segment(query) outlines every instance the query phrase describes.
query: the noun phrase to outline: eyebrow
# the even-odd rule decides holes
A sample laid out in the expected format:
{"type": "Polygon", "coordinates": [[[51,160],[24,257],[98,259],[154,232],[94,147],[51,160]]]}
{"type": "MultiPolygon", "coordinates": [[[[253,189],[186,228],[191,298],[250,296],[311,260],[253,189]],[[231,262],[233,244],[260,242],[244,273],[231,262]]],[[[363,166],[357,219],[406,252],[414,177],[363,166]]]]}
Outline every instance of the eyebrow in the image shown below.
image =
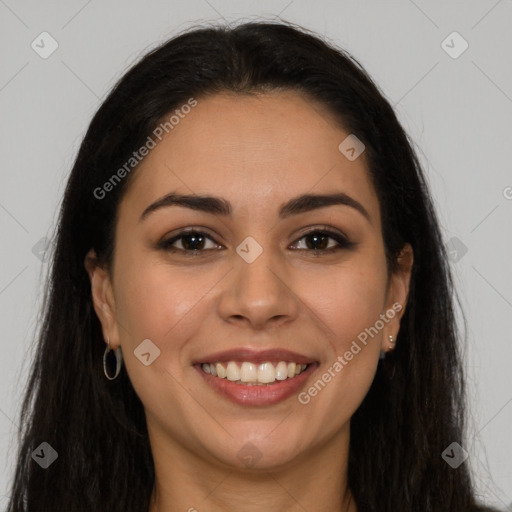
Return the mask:
{"type": "MultiPolygon", "coordinates": [[[[341,192],[332,194],[306,194],[298,196],[284,203],[280,206],[278,214],[280,219],[285,219],[291,216],[335,205],[342,205],[350,207],[354,209],[360,213],[371,223],[370,215],[361,203],[344,193],[341,192]]],[[[143,220],[150,214],[164,207],[179,206],[215,215],[232,216],[232,207],[229,201],[223,198],[205,195],[193,195],[179,194],[172,192],[159,199],[147,207],[142,214],[139,221],[143,220]]]]}

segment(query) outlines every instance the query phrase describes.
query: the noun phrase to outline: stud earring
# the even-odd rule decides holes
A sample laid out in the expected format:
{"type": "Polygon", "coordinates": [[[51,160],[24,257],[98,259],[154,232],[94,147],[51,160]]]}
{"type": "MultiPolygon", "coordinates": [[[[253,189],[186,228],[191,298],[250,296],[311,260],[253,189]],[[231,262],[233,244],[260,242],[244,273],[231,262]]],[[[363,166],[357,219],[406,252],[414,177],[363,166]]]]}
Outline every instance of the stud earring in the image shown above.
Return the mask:
{"type": "MultiPolygon", "coordinates": [[[[379,359],[381,360],[385,358],[386,351],[381,350],[379,359]]],[[[392,346],[393,347],[395,343],[395,340],[394,340],[392,335],[390,335],[389,338],[390,343],[392,346]]],[[[390,351],[394,349],[392,348],[391,348],[390,351]]]]}

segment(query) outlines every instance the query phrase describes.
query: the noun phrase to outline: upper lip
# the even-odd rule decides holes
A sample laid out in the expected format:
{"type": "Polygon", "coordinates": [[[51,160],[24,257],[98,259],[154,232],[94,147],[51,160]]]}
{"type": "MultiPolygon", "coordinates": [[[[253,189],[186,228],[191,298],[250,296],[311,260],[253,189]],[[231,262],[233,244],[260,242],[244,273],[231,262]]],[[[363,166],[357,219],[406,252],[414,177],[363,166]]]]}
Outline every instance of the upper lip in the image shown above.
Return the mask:
{"type": "Polygon", "coordinates": [[[236,361],[244,361],[259,364],[270,361],[288,361],[303,364],[308,364],[316,362],[314,358],[299,354],[295,352],[284,349],[255,350],[244,348],[236,348],[230,350],[219,352],[209,354],[193,361],[193,364],[204,363],[210,363],[236,361]]]}

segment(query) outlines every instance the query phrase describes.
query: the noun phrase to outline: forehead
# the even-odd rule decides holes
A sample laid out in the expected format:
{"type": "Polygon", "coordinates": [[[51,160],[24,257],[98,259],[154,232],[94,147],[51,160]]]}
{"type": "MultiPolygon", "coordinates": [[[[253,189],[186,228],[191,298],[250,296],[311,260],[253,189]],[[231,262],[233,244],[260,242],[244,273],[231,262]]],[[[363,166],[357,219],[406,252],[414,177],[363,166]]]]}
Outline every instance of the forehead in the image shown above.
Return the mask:
{"type": "Polygon", "coordinates": [[[364,152],[352,162],[337,148],[349,135],[324,106],[296,92],[287,91],[254,95],[218,94],[197,99],[197,105],[181,116],[178,122],[147,155],[136,170],[123,202],[130,204],[130,210],[141,213],[149,203],[172,191],[189,194],[208,194],[227,198],[234,206],[234,213],[255,213],[260,210],[276,209],[288,198],[307,193],[317,194],[343,192],[363,203],[373,219],[378,220],[378,201],[370,181],[364,152]]]}

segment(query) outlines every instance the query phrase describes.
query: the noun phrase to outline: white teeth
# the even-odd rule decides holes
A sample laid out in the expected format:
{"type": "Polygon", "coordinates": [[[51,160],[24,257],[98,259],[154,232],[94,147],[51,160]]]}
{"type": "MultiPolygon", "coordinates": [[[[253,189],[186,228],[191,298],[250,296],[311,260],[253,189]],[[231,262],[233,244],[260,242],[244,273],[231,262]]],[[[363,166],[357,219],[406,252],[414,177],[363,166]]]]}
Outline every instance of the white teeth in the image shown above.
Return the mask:
{"type": "Polygon", "coordinates": [[[217,374],[217,376],[221,378],[225,378],[226,376],[226,370],[222,364],[221,363],[217,363],[215,366],[217,374]]]}
{"type": "Polygon", "coordinates": [[[240,380],[243,382],[253,382],[257,381],[257,377],[258,373],[257,367],[253,363],[247,362],[243,362],[241,366],[240,373],[240,380]]]}
{"type": "Polygon", "coordinates": [[[235,362],[232,361],[228,363],[226,371],[226,378],[231,381],[236,381],[240,380],[240,370],[238,366],[235,362]]]}
{"type": "Polygon", "coordinates": [[[259,365],[257,373],[257,381],[260,383],[270,383],[276,381],[275,373],[275,369],[271,363],[263,363],[259,365]]]}
{"type": "Polygon", "coordinates": [[[305,370],[308,365],[291,362],[280,361],[276,366],[270,362],[266,362],[259,364],[248,362],[241,362],[239,366],[234,360],[227,363],[203,363],[202,368],[205,373],[210,374],[219,378],[226,379],[233,382],[242,383],[246,385],[269,384],[278,381],[282,381],[297,376],[305,370]]]}
{"type": "Polygon", "coordinates": [[[279,362],[277,366],[276,367],[276,380],[284,380],[289,377],[288,376],[288,366],[286,362],[279,362]]]}

